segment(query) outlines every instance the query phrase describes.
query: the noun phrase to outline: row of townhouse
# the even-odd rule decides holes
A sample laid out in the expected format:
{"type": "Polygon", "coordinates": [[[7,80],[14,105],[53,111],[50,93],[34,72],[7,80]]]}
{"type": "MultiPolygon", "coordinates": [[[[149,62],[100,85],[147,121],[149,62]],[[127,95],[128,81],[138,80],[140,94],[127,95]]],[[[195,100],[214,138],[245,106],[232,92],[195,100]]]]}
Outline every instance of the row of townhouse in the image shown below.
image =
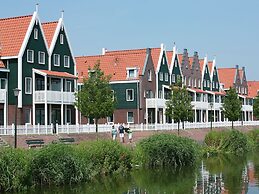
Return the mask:
{"type": "Polygon", "coordinates": [[[252,109],[252,98],[257,92],[249,88],[250,84],[254,86],[256,82],[247,84],[244,68],[217,68],[215,59],[210,62],[207,57],[200,59],[197,52],[190,58],[186,49],[182,53],[178,53],[175,45],[171,51],[166,50],[163,44],[158,48],[152,48],[110,51],[103,49],[102,55],[74,57],[64,23],[63,12],[58,21],[43,23],[39,19],[38,8],[32,15],[0,19],[0,109],[0,125],[8,125],[14,122],[16,103],[18,103],[18,124],[26,124],[24,123],[47,125],[56,122],[60,124],[81,124],[94,122],[82,116],[74,105],[75,99],[74,94],[83,82],[83,78],[88,78],[88,67],[93,67],[99,60],[101,69],[108,75],[112,75],[110,83],[117,100],[116,109],[112,115],[101,122],[106,123],[110,122],[119,123],[171,123],[172,119],[165,117],[166,102],[171,91],[169,86],[180,80],[187,87],[192,99],[194,115],[194,122],[207,122],[211,118],[215,121],[221,121],[225,119],[221,111],[221,104],[224,99],[225,92],[230,86],[235,87],[243,103],[241,120],[252,120],[253,116],[252,109]],[[16,88],[21,90],[17,100],[12,91],[16,88]]]}
{"type": "Polygon", "coordinates": [[[31,15],[0,19],[0,42],[1,46],[0,55],[0,80],[1,84],[0,95],[0,124],[5,126],[14,123],[16,104],[18,104],[17,119],[17,124],[23,124],[27,123],[36,124],[49,124],[54,122],[63,123],[76,123],[76,111],[74,105],[75,99],[74,94],[77,83],[76,68],[75,61],[64,24],[63,13],[58,21],[43,23],[40,20],[37,10],[31,15]],[[13,89],[21,89],[17,99],[14,95],[13,89]]]}
{"type": "MultiPolygon", "coordinates": [[[[112,75],[110,83],[117,100],[117,105],[115,113],[102,122],[129,123],[169,123],[174,122],[165,115],[166,104],[171,92],[170,85],[175,84],[180,81],[186,86],[192,98],[194,117],[193,122],[205,122],[212,121],[217,122],[226,120],[221,110],[223,100],[227,90],[231,87],[235,87],[239,96],[242,101],[242,114],[239,120],[246,121],[253,120],[252,97],[248,95],[248,86],[245,73],[245,68],[239,69],[239,67],[233,68],[217,68],[215,59],[209,62],[207,56],[202,59],[199,58],[198,52],[194,52],[193,56],[189,58],[187,49],[184,49],[183,53],[178,53],[175,45],[172,51],[167,51],[162,43],[160,48],[135,49],[129,50],[108,51],[104,48],[101,55],[76,57],[76,61],[79,78],[78,84],[82,84],[82,80],[88,76],[88,67],[93,67],[99,60],[101,69],[108,75],[112,75]]],[[[88,123],[89,121],[79,115],[79,123],[88,123]]]]}

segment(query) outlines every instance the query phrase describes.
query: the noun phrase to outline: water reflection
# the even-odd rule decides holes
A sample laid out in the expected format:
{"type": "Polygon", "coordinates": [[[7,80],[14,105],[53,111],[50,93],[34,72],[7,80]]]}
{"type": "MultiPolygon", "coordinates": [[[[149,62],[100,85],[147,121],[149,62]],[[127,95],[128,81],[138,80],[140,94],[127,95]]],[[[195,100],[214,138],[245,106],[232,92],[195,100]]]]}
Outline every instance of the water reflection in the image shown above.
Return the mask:
{"type": "Polygon", "coordinates": [[[130,175],[124,176],[119,176],[107,178],[100,178],[93,181],[93,182],[84,184],[53,188],[46,189],[46,188],[35,191],[25,192],[31,194],[37,193],[50,194],[86,194],[158,194],[219,194],[242,194],[240,193],[254,194],[259,193],[259,186],[258,182],[259,178],[259,156],[255,154],[245,157],[236,157],[224,156],[204,159],[198,167],[187,168],[179,170],[165,169],[152,170],[144,169],[140,169],[133,171],[130,175]]]}

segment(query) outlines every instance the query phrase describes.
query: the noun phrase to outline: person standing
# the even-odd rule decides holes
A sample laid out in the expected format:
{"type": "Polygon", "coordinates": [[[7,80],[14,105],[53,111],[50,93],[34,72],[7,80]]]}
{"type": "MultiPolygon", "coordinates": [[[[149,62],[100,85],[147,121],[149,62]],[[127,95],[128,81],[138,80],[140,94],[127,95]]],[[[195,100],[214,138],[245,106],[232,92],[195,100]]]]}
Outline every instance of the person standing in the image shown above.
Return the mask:
{"type": "Polygon", "coordinates": [[[129,127],[128,132],[128,138],[130,143],[132,143],[132,134],[133,136],[132,131],[129,127]]]}
{"type": "Polygon", "coordinates": [[[124,128],[122,124],[120,124],[118,128],[119,133],[120,137],[120,142],[123,143],[124,143],[124,128]]]}
{"type": "Polygon", "coordinates": [[[112,139],[115,140],[116,140],[117,135],[117,131],[114,126],[113,124],[112,128],[112,132],[111,130],[112,135],[112,139]]]}

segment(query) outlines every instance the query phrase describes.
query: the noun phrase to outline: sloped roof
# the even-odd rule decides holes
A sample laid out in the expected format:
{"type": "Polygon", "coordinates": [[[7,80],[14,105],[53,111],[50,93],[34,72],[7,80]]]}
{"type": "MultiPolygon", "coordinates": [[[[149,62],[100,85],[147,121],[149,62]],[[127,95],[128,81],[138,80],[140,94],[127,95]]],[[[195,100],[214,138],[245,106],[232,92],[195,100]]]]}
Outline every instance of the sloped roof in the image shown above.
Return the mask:
{"type": "Polygon", "coordinates": [[[247,81],[248,87],[248,96],[255,97],[257,96],[259,89],[259,81],[247,81]]]}
{"type": "Polygon", "coordinates": [[[58,24],[58,21],[54,21],[52,22],[42,23],[42,25],[45,37],[47,41],[48,47],[50,48],[51,43],[56,29],[58,24]]]}
{"type": "Polygon", "coordinates": [[[151,51],[151,55],[154,66],[155,72],[157,70],[159,57],[160,56],[161,48],[152,48],[151,51]]]}
{"type": "Polygon", "coordinates": [[[199,59],[199,63],[201,72],[203,71],[204,61],[204,59],[199,59]]]}
{"type": "Polygon", "coordinates": [[[83,78],[87,78],[88,76],[88,67],[93,68],[95,64],[99,61],[100,61],[100,67],[102,71],[104,71],[105,75],[111,75],[111,81],[122,81],[127,80],[127,68],[137,68],[139,75],[134,79],[138,79],[140,77],[138,77],[142,72],[144,65],[146,57],[146,49],[135,49],[137,50],[132,50],[112,51],[106,52],[105,55],[87,56],[75,57],[76,61],[79,80],[79,82],[83,82],[83,78]]]}
{"type": "Polygon", "coordinates": [[[240,69],[238,70],[241,82],[242,82],[243,78],[243,73],[244,73],[242,69],[240,69]]]}
{"type": "Polygon", "coordinates": [[[172,52],[174,51],[166,51],[167,61],[168,59],[168,65],[170,66],[173,59],[172,58],[174,53],[172,52]]]}
{"type": "Polygon", "coordinates": [[[32,19],[32,15],[29,15],[25,16],[21,16],[17,17],[7,18],[0,19],[0,36],[1,52],[1,56],[18,56],[20,50],[23,42],[30,23],[32,19]]]}
{"type": "Polygon", "coordinates": [[[77,78],[76,76],[66,72],[62,72],[54,71],[45,70],[37,69],[37,71],[47,75],[50,76],[56,77],[69,78],[75,79],[77,78]]]}
{"type": "Polygon", "coordinates": [[[236,72],[236,68],[218,68],[218,74],[220,82],[224,84],[224,88],[231,88],[229,87],[233,86],[234,81],[236,72]]]}
{"type": "Polygon", "coordinates": [[[180,65],[182,64],[183,54],[178,54],[179,61],[180,65]]]}

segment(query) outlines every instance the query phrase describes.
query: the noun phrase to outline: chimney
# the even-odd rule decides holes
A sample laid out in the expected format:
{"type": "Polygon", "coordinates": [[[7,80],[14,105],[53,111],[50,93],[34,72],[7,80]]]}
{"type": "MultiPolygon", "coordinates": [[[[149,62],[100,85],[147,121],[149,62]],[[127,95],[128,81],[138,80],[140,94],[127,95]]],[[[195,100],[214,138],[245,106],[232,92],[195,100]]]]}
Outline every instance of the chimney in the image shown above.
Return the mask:
{"type": "Polygon", "coordinates": [[[35,9],[36,13],[38,13],[39,5],[39,3],[37,3],[36,6],[36,11],[35,9]]]}
{"type": "Polygon", "coordinates": [[[107,50],[106,48],[102,48],[102,55],[106,55],[105,54],[107,50]]]}
{"type": "Polygon", "coordinates": [[[239,65],[236,65],[236,69],[239,69],[239,65]]]}
{"type": "Polygon", "coordinates": [[[243,65],[242,69],[244,73],[245,71],[245,67],[243,65]]]}
{"type": "Polygon", "coordinates": [[[173,53],[177,53],[176,52],[177,48],[176,50],[176,45],[174,41],[173,52],[173,53]]]}
{"type": "Polygon", "coordinates": [[[64,15],[64,10],[61,11],[61,17],[63,21],[64,15]]]}
{"type": "Polygon", "coordinates": [[[198,57],[198,52],[196,50],[194,53],[195,54],[193,55],[198,57]]]}

